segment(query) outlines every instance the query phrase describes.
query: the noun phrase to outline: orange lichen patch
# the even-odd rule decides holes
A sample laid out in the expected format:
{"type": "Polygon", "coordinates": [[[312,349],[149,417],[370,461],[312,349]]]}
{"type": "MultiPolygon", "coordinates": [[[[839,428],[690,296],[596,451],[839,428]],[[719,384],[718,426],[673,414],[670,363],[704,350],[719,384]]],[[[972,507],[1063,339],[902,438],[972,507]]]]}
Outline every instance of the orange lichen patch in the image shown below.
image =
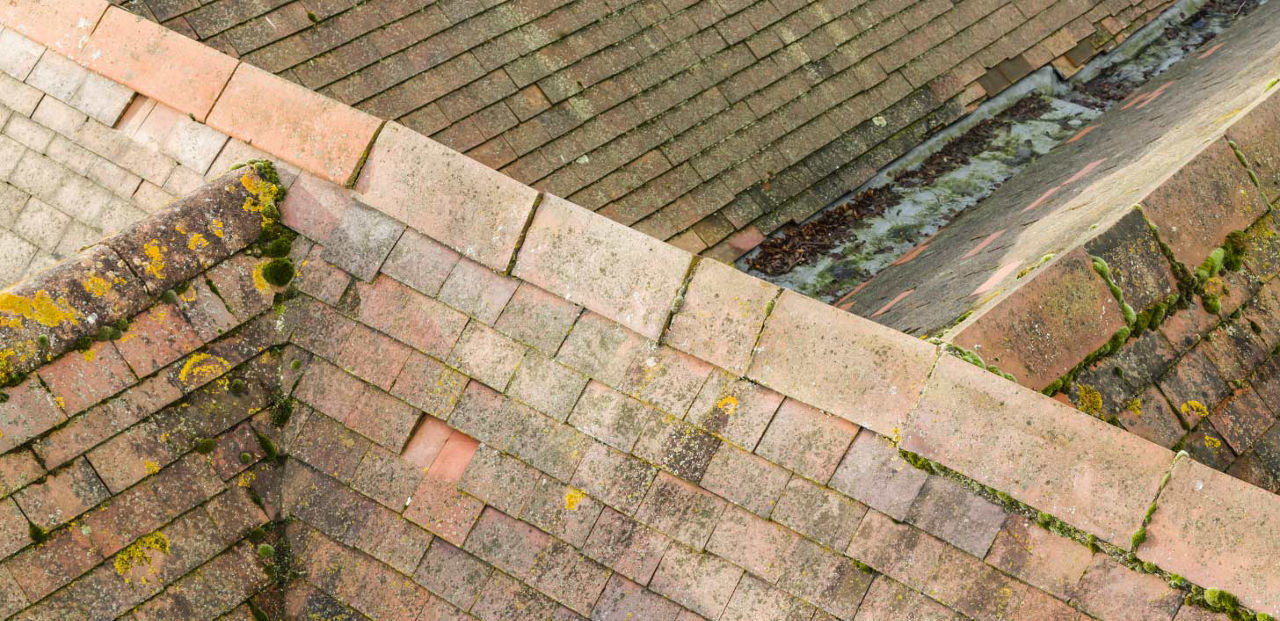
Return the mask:
{"type": "MultiPolygon", "coordinates": [[[[7,292],[0,292],[0,315],[8,315],[14,318],[23,318],[34,321],[48,327],[55,327],[68,323],[78,326],[78,313],[64,297],[54,298],[45,291],[39,290],[30,298],[7,292]]],[[[20,327],[22,322],[6,321],[10,327],[20,327]]]]}
{"type": "Polygon", "coordinates": [[[161,246],[158,240],[154,239],[144,244],[143,250],[149,262],[146,268],[146,272],[159,279],[163,279],[164,275],[165,263],[163,253],[168,248],[161,246]]]}
{"type": "Polygon", "coordinates": [[[223,358],[202,352],[198,352],[189,357],[180,369],[178,377],[182,385],[193,386],[205,383],[221,375],[230,369],[231,365],[223,358]]]}
{"type": "MultiPolygon", "coordinates": [[[[129,583],[132,578],[126,575],[132,573],[134,569],[142,567],[150,568],[152,561],[151,551],[168,554],[170,550],[170,542],[165,534],[158,532],[154,532],[140,538],[135,542],[118,553],[114,562],[114,567],[117,573],[124,578],[125,582],[129,583]]],[[[147,581],[146,576],[139,578],[144,585],[147,581]]]]}

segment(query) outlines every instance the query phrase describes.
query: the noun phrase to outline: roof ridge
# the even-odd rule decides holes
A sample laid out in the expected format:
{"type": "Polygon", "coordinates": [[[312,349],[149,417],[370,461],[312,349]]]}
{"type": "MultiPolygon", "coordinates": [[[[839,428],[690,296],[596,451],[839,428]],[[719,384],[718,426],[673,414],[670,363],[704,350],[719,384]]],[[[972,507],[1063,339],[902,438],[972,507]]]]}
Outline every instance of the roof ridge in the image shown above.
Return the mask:
{"type": "Polygon", "coordinates": [[[75,259],[67,260],[0,291],[0,337],[6,345],[0,351],[0,386],[12,385],[43,364],[72,349],[86,349],[93,340],[116,338],[130,319],[172,289],[254,242],[280,216],[274,202],[283,194],[270,162],[256,162],[236,168],[118,233],[82,250],[75,259]]]}

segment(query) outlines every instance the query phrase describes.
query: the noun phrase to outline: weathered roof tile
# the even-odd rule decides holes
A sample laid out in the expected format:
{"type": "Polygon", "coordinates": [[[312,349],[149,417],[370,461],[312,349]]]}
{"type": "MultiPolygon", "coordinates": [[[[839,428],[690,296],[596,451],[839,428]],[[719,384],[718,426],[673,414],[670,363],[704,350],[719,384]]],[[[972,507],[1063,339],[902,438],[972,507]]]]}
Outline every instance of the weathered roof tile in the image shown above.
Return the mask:
{"type": "Polygon", "coordinates": [[[518,277],[603,315],[655,341],[663,330],[692,259],[687,253],[636,232],[554,196],[546,195],[538,208],[520,251],[514,273],[518,277]]]}
{"type": "Polygon", "coordinates": [[[396,123],[387,123],[370,152],[355,188],[365,202],[493,270],[506,271],[536,197],[536,191],[497,173],[396,123]]]}

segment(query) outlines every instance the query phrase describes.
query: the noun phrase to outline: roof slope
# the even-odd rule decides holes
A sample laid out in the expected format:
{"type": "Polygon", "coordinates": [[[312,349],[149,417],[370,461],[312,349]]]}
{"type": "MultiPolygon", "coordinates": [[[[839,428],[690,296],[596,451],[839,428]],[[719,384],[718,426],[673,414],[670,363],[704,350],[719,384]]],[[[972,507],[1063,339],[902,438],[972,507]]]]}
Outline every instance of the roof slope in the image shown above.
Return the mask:
{"type": "MultiPolygon", "coordinates": [[[[184,106],[304,170],[291,185],[262,165],[238,170],[68,262],[1,293],[8,386],[0,411],[7,513],[4,531],[11,554],[0,561],[5,609],[21,618],[168,618],[363,616],[374,618],[866,618],[1203,618],[1229,601],[1277,612],[1275,497],[947,355],[926,343],[683,252],[554,196],[538,193],[395,124],[365,132],[367,116],[255,73],[211,102],[168,90],[178,63],[141,62],[125,65],[130,86],[171,106],[184,106]]],[[[0,20],[54,47],[99,18],[61,4],[23,3],[0,20]]],[[[76,50],[141,39],[146,22],[104,21],[76,50]]],[[[81,59],[109,74],[123,66],[106,54],[81,59]]]]}
{"type": "Polygon", "coordinates": [[[790,220],[804,218],[863,183],[879,168],[916,145],[927,133],[962,117],[967,107],[1050,62],[1067,74],[1174,4],[1169,0],[1073,0],[1064,2],[851,0],[800,1],[622,0],[473,2],[305,0],[175,2],[171,0],[115,0],[118,4],[238,58],[383,118],[396,121],[515,178],[695,252],[715,246],[715,255],[732,259],[790,220]]]}

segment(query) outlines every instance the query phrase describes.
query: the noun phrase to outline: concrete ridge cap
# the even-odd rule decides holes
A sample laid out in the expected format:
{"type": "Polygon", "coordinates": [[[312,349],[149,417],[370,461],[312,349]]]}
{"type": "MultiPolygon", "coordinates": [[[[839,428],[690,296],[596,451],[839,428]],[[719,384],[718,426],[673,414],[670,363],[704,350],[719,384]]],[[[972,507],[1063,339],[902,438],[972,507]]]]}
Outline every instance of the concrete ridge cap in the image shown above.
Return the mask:
{"type": "Polygon", "coordinates": [[[193,277],[256,241],[271,220],[279,187],[266,178],[271,175],[251,165],[233,170],[121,231],[86,248],[76,255],[0,291],[0,387],[25,375],[92,338],[98,338],[151,305],[174,286],[193,277]]]}

